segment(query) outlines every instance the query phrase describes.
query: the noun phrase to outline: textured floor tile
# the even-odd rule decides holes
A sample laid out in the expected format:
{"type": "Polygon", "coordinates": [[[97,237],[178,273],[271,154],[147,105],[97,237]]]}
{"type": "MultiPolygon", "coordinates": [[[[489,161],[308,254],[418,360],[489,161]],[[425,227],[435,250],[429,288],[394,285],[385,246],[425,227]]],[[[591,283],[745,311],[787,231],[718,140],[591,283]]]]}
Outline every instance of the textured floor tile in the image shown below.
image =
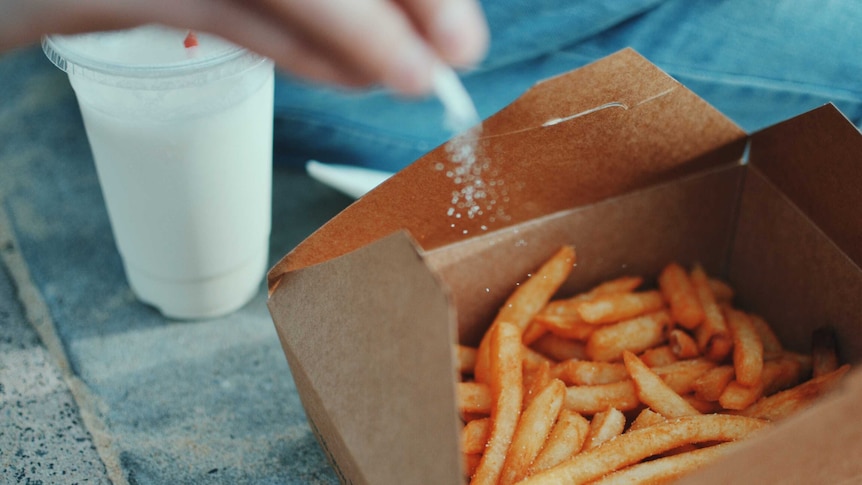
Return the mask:
{"type": "Polygon", "coordinates": [[[0,261],[0,483],[51,483],[109,483],[104,466],[97,453],[90,435],[84,427],[76,404],[59,371],[34,331],[27,322],[14,296],[16,292],[4,267],[0,261]]]}

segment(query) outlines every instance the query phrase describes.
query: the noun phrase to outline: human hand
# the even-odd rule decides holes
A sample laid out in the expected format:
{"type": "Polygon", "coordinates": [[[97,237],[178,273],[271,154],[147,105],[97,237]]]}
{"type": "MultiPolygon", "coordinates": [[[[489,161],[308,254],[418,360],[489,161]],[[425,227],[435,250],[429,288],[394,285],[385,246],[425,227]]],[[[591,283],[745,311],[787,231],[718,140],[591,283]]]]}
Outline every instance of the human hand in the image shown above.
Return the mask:
{"type": "Polygon", "coordinates": [[[352,87],[380,83],[399,93],[410,95],[424,94],[431,90],[435,62],[441,61],[459,67],[466,67],[479,61],[487,49],[488,29],[477,0],[91,0],[84,2],[65,0],[0,0],[4,14],[0,20],[0,50],[38,41],[41,35],[49,33],[67,34],[98,30],[126,28],[145,23],[159,23],[216,34],[274,60],[279,67],[309,80],[352,87]]]}

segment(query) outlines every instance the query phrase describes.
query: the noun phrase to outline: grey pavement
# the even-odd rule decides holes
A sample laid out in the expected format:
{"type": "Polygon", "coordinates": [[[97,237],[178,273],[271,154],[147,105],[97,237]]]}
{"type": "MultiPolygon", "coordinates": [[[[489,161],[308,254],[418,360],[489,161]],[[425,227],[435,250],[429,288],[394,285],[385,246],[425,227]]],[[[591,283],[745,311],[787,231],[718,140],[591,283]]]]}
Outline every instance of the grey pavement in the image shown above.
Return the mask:
{"type": "MultiPolygon", "coordinates": [[[[253,301],[230,316],[202,321],[173,321],[135,300],[126,282],[110,228],[74,95],[66,78],[34,46],[0,56],[0,291],[0,483],[240,483],[329,484],[338,482],[310,430],[266,306],[264,284],[253,301]]],[[[351,201],[310,179],[301,171],[276,164],[274,176],[273,227],[270,260],[271,264],[351,201]]]]}
{"type": "MultiPolygon", "coordinates": [[[[65,382],[57,364],[44,346],[35,330],[28,322],[9,273],[0,270],[0,474],[3,483],[108,483],[105,467],[81,418],[74,398],[65,382]]],[[[15,250],[9,244],[0,249],[6,253],[15,250]]]]}

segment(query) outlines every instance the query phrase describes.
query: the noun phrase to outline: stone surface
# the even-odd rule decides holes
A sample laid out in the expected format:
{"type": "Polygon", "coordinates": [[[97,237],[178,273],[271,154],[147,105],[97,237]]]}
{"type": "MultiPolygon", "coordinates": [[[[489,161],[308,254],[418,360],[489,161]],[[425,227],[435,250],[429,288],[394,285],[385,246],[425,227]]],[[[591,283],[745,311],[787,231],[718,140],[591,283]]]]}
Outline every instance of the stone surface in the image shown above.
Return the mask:
{"type": "MultiPolygon", "coordinates": [[[[109,483],[105,468],[99,456],[89,433],[84,426],[76,404],[56,364],[25,317],[16,295],[15,288],[7,271],[0,269],[0,483],[89,483],[96,484],[109,483]]],[[[8,247],[1,250],[10,251],[15,249],[8,247]]]]}
{"type": "MultiPolygon", "coordinates": [[[[32,461],[39,449],[24,448],[26,458],[7,451],[7,442],[29,416],[42,415],[40,427],[26,433],[48,436],[66,432],[67,446],[52,450],[70,464],[78,462],[91,482],[105,476],[116,483],[338,483],[308,425],[266,306],[264,285],[252,302],[230,316],[204,321],[172,321],[136,301],[127,284],[114,242],[74,95],[64,74],[48,62],[36,47],[12,52],[0,57],[0,210],[6,214],[35,289],[45,305],[73,378],[79,380],[83,398],[76,403],[55,373],[51,378],[58,390],[33,394],[19,405],[4,398],[3,413],[23,413],[21,419],[0,422],[1,465],[14,470],[47,468],[48,460],[32,461]],[[97,456],[85,428],[80,428],[79,405],[100,425],[97,456]]],[[[351,201],[292,168],[276,166],[274,176],[273,226],[270,261],[274,262],[351,201]]],[[[23,348],[0,347],[0,362],[28,362],[37,369],[47,358],[46,349],[30,336],[23,348]]],[[[17,303],[0,287],[2,308],[17,303]]],[[[3,370],[4,394],[11,387],[3,370]]]]}

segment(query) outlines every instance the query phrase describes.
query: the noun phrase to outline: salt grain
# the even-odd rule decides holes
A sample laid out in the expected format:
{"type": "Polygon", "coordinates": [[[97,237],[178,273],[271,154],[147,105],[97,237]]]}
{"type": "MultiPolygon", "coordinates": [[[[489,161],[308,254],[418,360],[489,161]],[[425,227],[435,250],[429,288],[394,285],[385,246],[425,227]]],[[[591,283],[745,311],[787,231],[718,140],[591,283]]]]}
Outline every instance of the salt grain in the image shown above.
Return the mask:
{"type": "MultiPolygon", "coordinates": [[[[446,177],[453,181],[455,188],[451,194],[451,206],[447,215],[461,218],[461,212],[455,213],[455,208],[462,209],[467,219],[475,219],[484,216],[483,205],[489,212],[496,203],[496,196],[507,196],[494,188],[503,185],[500,181],[492,180],[486,184],[484,178],[488,173],[489,164],[482,154],[480,140],[482,133],[481,121],[469,95],[453,70],[447,66],[440,64],[435,71],[435,91],[446,111],[446,125],[456,136],[445,145],[447,154],[454,167],[446,171],[446,177]]],[[[491,216],[488,222],[494,222],[497,218],[505,219],[505,215],[498,209],[496,217],[491,216]]],[[[438,162],[434,167],[440,171],[444,170],[444,164],[438,162]]],[[[482,230],[487,230],[487,226],[483,225],[482,230]]]]}

